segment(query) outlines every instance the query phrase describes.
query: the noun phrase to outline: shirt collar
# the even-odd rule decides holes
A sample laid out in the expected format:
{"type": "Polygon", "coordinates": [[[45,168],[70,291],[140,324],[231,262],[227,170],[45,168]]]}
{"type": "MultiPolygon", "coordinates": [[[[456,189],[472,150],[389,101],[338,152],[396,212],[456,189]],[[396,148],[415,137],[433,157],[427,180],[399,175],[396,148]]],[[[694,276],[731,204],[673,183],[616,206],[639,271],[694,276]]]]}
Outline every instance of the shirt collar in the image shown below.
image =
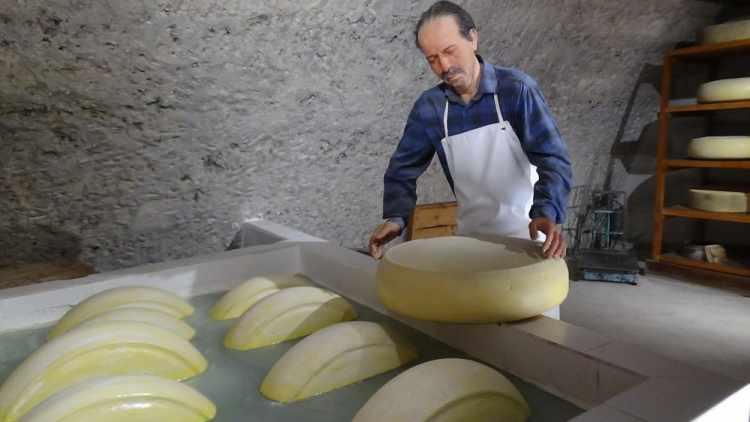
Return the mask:
{"type": "MultiPolygon", "coordinates": [[[[485,94],[493,94],[496,92],[497,84],[497,76],[493,66],[490,64],[485,62],[481,56],[477,54],[476,56],[480,65],[480,82],[476,93],[470,102],[475,101],[485,94]]],[[[464,103],[460,96],[453,91],[446,83],[442,83],[442,88],[448,100],[455,103],[464,104],[464,103]]]]}

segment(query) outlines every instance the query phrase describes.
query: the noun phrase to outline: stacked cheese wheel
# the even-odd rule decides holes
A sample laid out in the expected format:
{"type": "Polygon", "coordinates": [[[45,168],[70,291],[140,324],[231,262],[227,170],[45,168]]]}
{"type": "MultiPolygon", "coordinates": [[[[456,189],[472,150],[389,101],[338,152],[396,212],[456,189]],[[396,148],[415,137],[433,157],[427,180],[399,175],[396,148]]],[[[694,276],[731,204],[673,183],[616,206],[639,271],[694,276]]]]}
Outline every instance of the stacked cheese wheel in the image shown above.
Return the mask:
{"type": "Polygon", "coordinates": [[[750,39],[750,20],[740,20],[709,26],[703,29],[703,33],[702,40],[704,44],[710,44],[728,42],[750,39]]]}

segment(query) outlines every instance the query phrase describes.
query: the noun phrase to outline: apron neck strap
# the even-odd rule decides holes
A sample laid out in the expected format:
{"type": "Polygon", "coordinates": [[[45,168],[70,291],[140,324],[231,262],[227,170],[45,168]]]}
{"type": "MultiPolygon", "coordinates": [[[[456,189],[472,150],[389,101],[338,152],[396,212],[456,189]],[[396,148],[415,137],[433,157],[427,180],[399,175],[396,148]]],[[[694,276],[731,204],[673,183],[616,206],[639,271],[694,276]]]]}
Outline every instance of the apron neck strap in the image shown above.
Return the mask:
{"type": "MultiPolygon", "coordinates": [[[[443,119],[443,126],[446,140],[449,137],[448,132],[448,120],[449,100],[446,100],[443,119]]],[[[494,94],[494,102],[499,124],[502,124],[504,120],[500,109],[499,100],[497,94],[494,94]]]]}

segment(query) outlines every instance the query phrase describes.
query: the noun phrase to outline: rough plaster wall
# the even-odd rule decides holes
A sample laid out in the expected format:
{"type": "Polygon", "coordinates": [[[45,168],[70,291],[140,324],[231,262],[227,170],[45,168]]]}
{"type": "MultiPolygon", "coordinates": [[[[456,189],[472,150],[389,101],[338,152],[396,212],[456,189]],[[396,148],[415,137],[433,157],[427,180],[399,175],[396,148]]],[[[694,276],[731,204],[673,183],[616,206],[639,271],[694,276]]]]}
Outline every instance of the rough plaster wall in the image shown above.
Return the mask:
{"type": "MultiPolygon", "coordinates": [[[[0,260],[37,259],[61,254],[78,255],[104,270],[225,249],[244,218],[261,216],[349,246],[362,246],[381,215],[382,173],[402,131],[405,118],[419,92],[436,82],[414,45],[411,32],[417,17],[432,1],[339,0],[271,1],[162,0],[158,1],[46,0],[0,0],[0,210],[0,260]]],[[[480,31],[480,50],[490,62],[522,68],[539,81],[571,150],[577,183],[601,184],[630,96],[644,69],[658,65],[663,51],[676,42],[691,38],[695,30],[712,21],[719,9],[715,3],[692,0],[647,1],[475,0],[461,2],[476,18],[480,31]]],[[[439,168],[434,164],[420,182],[420,201],[427,202],[452,199],[439,168]]],[[[641,119],[645,125],[654,119],[653,100],[646,102],[641,119]]]]}

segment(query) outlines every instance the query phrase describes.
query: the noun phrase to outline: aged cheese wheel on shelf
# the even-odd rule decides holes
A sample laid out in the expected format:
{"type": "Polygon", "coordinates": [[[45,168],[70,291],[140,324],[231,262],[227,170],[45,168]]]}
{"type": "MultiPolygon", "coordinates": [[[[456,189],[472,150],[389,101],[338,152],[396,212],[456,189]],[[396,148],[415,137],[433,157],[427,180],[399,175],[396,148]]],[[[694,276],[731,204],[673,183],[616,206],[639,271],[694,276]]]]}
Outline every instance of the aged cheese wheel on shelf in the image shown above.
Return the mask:
{"type": "Polygon", "coordinates": [[[336,323],[356,319],[356,312],[346,299],[334,293],[316,287],[304,286],[283,289],[257,302],[231,326],[224,339],[224,344],[227,348],[239,350],[250,350],[305,336],[336,323]]]}
{"type": "Polygon", "coordinates": [[[750,207],[750,194],[743,192],[724,191],[718,190],[694,189],[689,189],[689,206],[697,209],[714,212],[743,213],[748,212],[750,207]]]}
{"type": "Polygon", "coordinates": [[[530,416],[529,406],[515,386],[502,374],[489,366],[467,359],[448,358],[430,361],[411,368],[389,381],[372,396],[354,417],[353,422],[417,422],[440,421],[444,422],[487,421],[522,422],[530,416]]]}
{"type": "Polygon", "coordinates": [[[698,90],[697,96],[699,103],[704,103],[728,101],[737,101],[750,99],[750,77],[725,79],[708,82],[701,85],[698,90]]]}
{"type": "Polygon", "coordinates": [[[144,421],[177,422],[203,422],[213,419],[216,413],[216,407],[208,398],[187,384],[159,377],[147,375],[126,375],[96,378],[69,387],[52,396],[43,402],[22,418],[20,422],[89,422],[96,421],[119,422],[144,421]]]}
{"type": "Polygon", "coordinates": [[[386,308],[399,314],[418,319],[445,322],[482,323],[519,320],[540,314],[560,304],[567,297],[569,283],[567,265],[563,259],[545,259],[541,254],[541,244],[530,240],[511,238],[493,238],[492,242],[468,237],[452,236],[410,241],[394,247],[387,251],[377,270],[377,290],[379,298],[386,308]]]}
{"type": "Polygon", "coordinates": [[[389,371],[416,359],[417,355],[416,349],[407,339],[397,332],[374,322],[364,321],[351,321],[331,325],[305,338],[290,349],[276,362],[262,382],[260,390],[263,395],[272,400],[286,403],[300,400],[327,392],[374,376],[389,371]]]}
{"type": "Polygon", "coordinates": [[[703,38],[702,40],[704,44],[721,43],[741,40],[750,39],[750,20],[743,20],[739,21],[729,22],[709,26],[703,29],[703,38]]]}
{"type": "Polygon", "coordinates": [[[750,137],[746,136],[709,136],[692,139],[688,145],[688,157],[698,159],[750,159],[750,137]]]}

